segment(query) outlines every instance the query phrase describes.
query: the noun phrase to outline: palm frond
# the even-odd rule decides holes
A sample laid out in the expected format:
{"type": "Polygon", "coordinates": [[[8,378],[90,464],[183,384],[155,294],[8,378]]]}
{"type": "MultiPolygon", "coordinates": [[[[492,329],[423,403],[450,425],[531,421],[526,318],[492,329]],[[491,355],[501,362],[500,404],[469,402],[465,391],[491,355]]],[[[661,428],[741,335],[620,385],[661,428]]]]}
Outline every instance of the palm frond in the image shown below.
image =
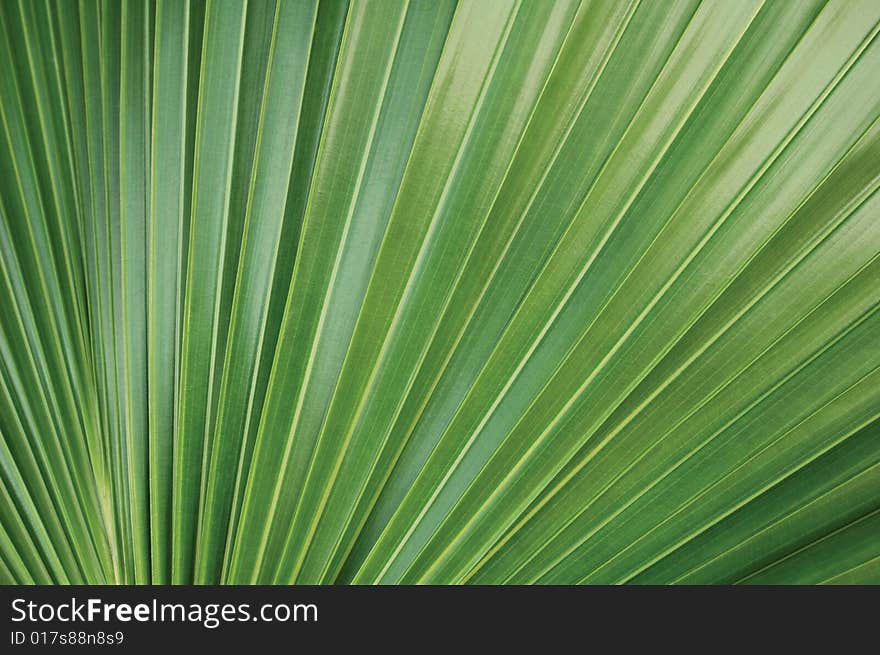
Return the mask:
{"type": "Polygon", "coordinates": [[[293,0],[1,0],[0,28],[0,581],[7,583],[880,583],[880,86],[880,6],[873,0],[738,1],[293,0]]]}

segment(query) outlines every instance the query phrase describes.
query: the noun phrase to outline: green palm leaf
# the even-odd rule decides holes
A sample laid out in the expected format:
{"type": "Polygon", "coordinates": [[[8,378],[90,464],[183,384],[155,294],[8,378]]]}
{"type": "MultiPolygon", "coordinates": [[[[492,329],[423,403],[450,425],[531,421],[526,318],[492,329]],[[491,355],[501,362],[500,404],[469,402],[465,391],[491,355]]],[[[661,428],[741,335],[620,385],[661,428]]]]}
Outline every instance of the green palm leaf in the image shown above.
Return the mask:
{"type": "Polygon", "coordinates": [[[1,0],[0,22],[0,581],[7,583],[880,583],[880,305],[880,6],[872,0],[736,1],[499,0],[385,1],[1,0]]]}

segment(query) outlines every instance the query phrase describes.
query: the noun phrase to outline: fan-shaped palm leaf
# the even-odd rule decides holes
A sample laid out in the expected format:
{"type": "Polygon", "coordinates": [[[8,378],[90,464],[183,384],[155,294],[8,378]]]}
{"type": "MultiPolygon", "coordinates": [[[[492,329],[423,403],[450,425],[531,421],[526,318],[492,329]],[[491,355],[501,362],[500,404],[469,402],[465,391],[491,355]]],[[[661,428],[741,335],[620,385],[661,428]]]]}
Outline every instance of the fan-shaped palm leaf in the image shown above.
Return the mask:
{"type": "Polygon", "coordinates": [[[0,19],[0,580],[21,583],[351,583],[755,583],[880,582],[880,40],[880,5],[874,0],[631,0],[440,0],[207,0],[1,0],[0,19]]]}

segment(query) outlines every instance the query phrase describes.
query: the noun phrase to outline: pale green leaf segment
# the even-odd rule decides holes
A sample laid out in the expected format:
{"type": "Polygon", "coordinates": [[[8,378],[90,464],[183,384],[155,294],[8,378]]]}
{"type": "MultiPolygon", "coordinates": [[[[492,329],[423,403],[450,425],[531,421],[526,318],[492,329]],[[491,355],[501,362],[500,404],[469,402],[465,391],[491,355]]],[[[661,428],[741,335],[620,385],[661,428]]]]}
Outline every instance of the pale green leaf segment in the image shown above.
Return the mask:
{"type": "Polygon", "coordinates": [[[880,582],[880,89],[880,7],[875,0],[631,0],[302,0],[0,0],[0,583],[416,583],[847,584],[880,582]]]}

